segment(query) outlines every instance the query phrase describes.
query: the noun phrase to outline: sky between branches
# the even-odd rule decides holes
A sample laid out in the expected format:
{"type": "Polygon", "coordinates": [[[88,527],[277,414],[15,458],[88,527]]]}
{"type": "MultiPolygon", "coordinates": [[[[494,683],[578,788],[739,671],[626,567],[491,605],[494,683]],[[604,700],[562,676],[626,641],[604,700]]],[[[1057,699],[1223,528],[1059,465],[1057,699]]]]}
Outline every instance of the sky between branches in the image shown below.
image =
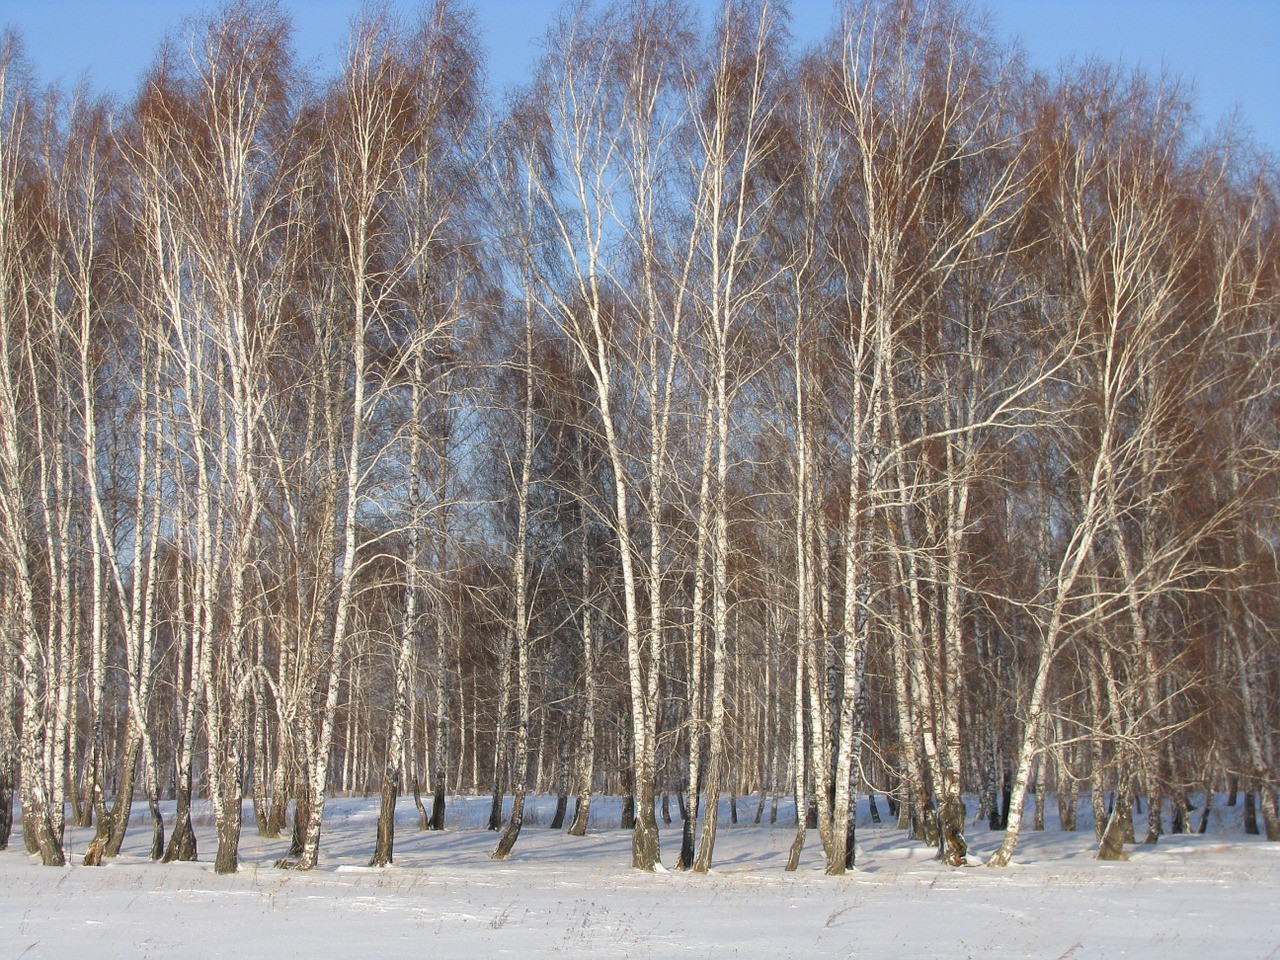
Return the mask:
{"type": "MultiPolygon", "coordinates": [[[[1050,70],[1066,58],[1094,56],[1155,71],[1164,66],[1195,85],[1201,122],[1211,127],[1238,108],[1241,119],[1264,146],[1280,153],[1280,3],[1275,0],[988,0],[973,5],[990,13],[997,36],[1021,39],[1033,65],[1050,70]]],[[[191,0],[0,0],[0,24],[18,28],[39,81],[71,85],[86,74],[94,89],[129,97],[165,35],[179,29],[185,17],[217,5],[191,0]]],[[[542,36],[561,5],[557,0],[473,0],[493,88],[500,91],[527,78],[542,36]]],[[[295,47],[302,61],[313,62],[325,73],[333,72],[360,0],[280,0],[295,22],[295,47]]],[[[827,32],[835,13],[837,0],[791,0],[792,31],[800,45],[815,42],[827,32]]],[[[714,15],[716,0],[691,0],[707,21],[714,15]]],[[[410,13],[416,4],[399,0],[392,7],[410,13]]]]}

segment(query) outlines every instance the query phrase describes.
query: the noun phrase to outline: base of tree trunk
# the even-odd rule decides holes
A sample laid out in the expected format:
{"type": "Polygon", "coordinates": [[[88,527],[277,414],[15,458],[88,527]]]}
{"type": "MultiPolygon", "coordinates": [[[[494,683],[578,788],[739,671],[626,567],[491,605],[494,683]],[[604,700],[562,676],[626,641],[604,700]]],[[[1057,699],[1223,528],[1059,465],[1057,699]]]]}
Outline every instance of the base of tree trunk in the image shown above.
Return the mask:
{"type": "Polygon", "coordinates": [[[952,794],[944,799],[938,814],[940,833],[939,859],[948,865],[956,867],[967,865],[967,843],[964,836],[964,829],[966,817],[966,811],[963,801],[959,796],[952,794]]]}
{"type": "Polygon", "coordinates": [[[574,816],[567,833],[572,836],[585,836],[587,831],[590,807],[590,797],[586,794],[576,797],[574,816]]]}
{"type": "Polygon", "coordinates": [[[152,843],[149,857],[154,861],[160,861],[163,857],[165,850],[165,832],[163,819],[157,798],[153,795],[149,800],[149,809],[152,819],[152,843]]]}
{"type": "Polygon", "coordinates": [[[1261,792],[1261,805],[1266,839],[1270,842],[1280,842],[1280,813],[1277,808],[1277,791],[1268,787],[1264,787],[1261,792]]]}
{"type": "Polygon", "coordinates": [[[421,789],[421,785],[416,775],[413,778],[413,799],[419,818],[419,830],[424,831],[430,828],[430,820],[425,805],[422,800],[421,789]]]}
{"type": "Polygon", "coordinates": [[[46,866],[65,866],[66,860],[61,836],[57,835],[45,809],[27,809],[33,804],[24,804],[23,818],[24,836],[28,851],[41,857],[42,864],[46,866]]]}
{"type": "Polygon", "coordinates": [[[30,804],[23,802],[21,810],[22,836],[25,850],[28,855],[39,855],[40,847],[37,837],[37,828],[35,822],[35,816],[30,804]]]}
{"type": "Polygon", "coordinates": [[[690,870],[694,864],[696,822],[687,815],[683,821],[680,851],[677,862],[677,870],[690,870]]]}
{"type": "Polygon", "coordinates": [[[523,790],[518,789],[513,799],[512,812],[505,829],[491,858],[495,860],[503,860],[508,859],[518,839],[522,825],[523,819],[524,797],[523,790]]]}
{"type": "Polygon", "coordinates": [[[11,774],[7,772],[0,774],[0,850],[6,850],[12,833],[13,819],[12,811],[13,805],[13,779],[11,774]]]}
{"type": "Polygon", "coordinates": [[[1096,859],[1108,861],[1122,861],[1130,859],[1124,847],[1132,828],[1132,817],[1125,814],[1131,810],[1127,797],[1117,797],[1102,835],[1096,859]]]}
{"type": "Polygon", "coordinates": [[[499,789],[495,788],[492,796],[490,812],[487,827],[490,831],[498,831],[502,829],[503,822],[502,813],[502,794],[499,789]]]}
{"type": "Polygon", "coordinates": [[[634,826],[632,850],[633,856],[633,868],[652,872],[660,862],[660,848],[659,835],[654,817],[650,816],[637,818],[634,826]]]}
{"type": "Polygon", "coordinates": [[[167,848],[162,859],[164,863],[196,861],[198,852],[196,839],[190,818],[190,794],[179,788],[178,799],[178,813],[167,848]]]}
{"type": "Polygon", "coordinates": [[[1073,789],[1059,792],[1059,806],[1060,828],[1063,832],[1075,832],[1077,828],[1077,803],[1078,793],[1073,789]]]}
{"type": "Polygon", "coordinates": [[[270,800],[265,828],[264,837],[271,839],[279,838],[282,834],[286,819],[286,812],[289,798],[287,794],[273,795],[270,800]]]}
{"type": "Polygon", "coordinates": [[[94,867],[101,866],[106,844],[106,838],[99,833],[91,842],[87,848],[82,861],[82,865],[88,867],[94,867]]]}
{"type": "Polygon", "coordinates": [[[385,867],[393,863],[395,805],[398,791],[398,775],[384,773],[380,797],[380,805],[376,831],[375,849],[369,865],[373,867],[385,867]]]}
{"type": "Polygon", "coordinates": [[[794,872],[798,868],[806,837],[807,830],[802,820],[798,820],[794,836],[789,850],[787,862],[785,868],[786,872],[794,872]]]}
{"type": "Polygon", "coordinates": [[[445,827],[445,820],[446,802],[443,784],[438,781],[433,795],[433,803],[430,821],[430,829],[434,831],[443,831],[445,827]]]}
{"type": "Polygon", "coordinates": [[[216,874],[235,874],[238,870],[238,844],[241,832],[241,816],[239,808],[240,799],[236,797],[232,802],[236,810],[225,818],[225,822],[218,823],[216,830],[218,843],[214,867],[216,874]]]}
{"type": "MultiPolygon", "coordinates": [[[[651,873],[660,863],[660,840],[655,815],[653,786],[652,781],[640,781],[638,790],[628,789],[626,796],[629,800],[630,812],[633,819],[633,836],[632,847],[633,867],[651,873]]],[[[628,788],[635,787],[639,778],[633,774],[628,777],[628,788]]],[[[624,803],[624,815],[629,811],[624,803]]]]}
{"type": "Polygon", "coordinates": [[[1243,816],[1244,832],[1248,835],[1260,835],[1261,831],[1258,822],[1255,795],[1251,787],[1244,792],[1243,816]]]}

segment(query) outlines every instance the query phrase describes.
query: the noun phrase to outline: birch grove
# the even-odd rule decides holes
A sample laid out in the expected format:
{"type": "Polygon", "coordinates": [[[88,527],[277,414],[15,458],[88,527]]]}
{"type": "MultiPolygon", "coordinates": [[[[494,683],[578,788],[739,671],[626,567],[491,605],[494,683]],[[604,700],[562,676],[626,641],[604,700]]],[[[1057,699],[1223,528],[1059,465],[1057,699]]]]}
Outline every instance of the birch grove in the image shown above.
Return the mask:
{"type": "Polygon", "coordinates": [[[371,864],[393,863],[398,802],[411,794],[422,829],[447,830],[450,794],[491,794],[499,860],[516,855],[528,792],[555,794],[565,844],[597,829],[630,829],[634,869],[714,869],[717,831],[745,797],[788,832],[793,871],[813,829],[829,875],[857,868],[857,826],[882,813],[952,866],[972,863],[966,833],[1003,832],[992,866],[1007,865],[1056,793],[1061,829],[1075,830],[1077,804],[1093,804],[1100,857],[1123,858],[1130,843],[1203,828],[1216,794],[1243,799],[1250,828],[1280,841],[1280,610],[1275,552],[1280,532],[1280,204],[1275,159],[1238,131],[1197,127],[1194,102],[1178,80],[1089,62],[1039,74],[965,7],[941,0],[859,0],[833,7],[828,38],[803,51],[790,40],[783,0],[728,0],[700,13],[666,0],[565,5],[549,26],[526,86],[489,91],[470,11],[454,0],[435,0],[403,19],[387,6],[362,10],[332,74],[293,59],[290,21],[273,5],[244,0],[188,23],[164,44],[131,100],[35,88],[17,35],[0,38],[0,846],[17,827],[30,854],[63,865],[67,821],[95,828],[85,864],[119,856],[135,804],[146,804],[154,860],[212,858],[219,872],[236,872],[243,829],[281,838],[280,868],[312,869],[322,861],[326,802],[337,793],[380,794],[371,864]],[[590,801],[604,792],[625,798],[622,824],[597,822],[590,801]],[[208,809],[216,848],[201,847],[195,826],[208,809]]]}

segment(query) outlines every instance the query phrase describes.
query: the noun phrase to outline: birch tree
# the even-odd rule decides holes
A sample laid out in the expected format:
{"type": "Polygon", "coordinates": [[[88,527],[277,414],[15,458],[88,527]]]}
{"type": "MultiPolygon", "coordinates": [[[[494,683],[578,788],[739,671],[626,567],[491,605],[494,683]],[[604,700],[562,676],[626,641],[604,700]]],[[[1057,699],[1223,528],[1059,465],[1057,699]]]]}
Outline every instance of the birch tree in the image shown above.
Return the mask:
{"type": "Polygon", "coordinates": [[[6,32],[0,42],[0,114],[4,134],[0,152],[0,514],[6,575],[6,643],[15,651],[20,687],[19,763],[24,835],[29,852],[38,852],[45,865],[63,865],[61,770],[52,763],[56,748],[52,738],[57,724],[46,726],[42,717],[57,710],[56,651],[44,649],[36,610],[37,592],[29,550],[35,538],[29,504],[32,452],[24,443],[23,432],[30,429],[36,401],[29,391],[24,353],[37,333],[30,326],[25,303],[22,251],[27,241],[22,220],[22,187],[30,175],[32,128],[37,121],[17,38],[6,32]]]}

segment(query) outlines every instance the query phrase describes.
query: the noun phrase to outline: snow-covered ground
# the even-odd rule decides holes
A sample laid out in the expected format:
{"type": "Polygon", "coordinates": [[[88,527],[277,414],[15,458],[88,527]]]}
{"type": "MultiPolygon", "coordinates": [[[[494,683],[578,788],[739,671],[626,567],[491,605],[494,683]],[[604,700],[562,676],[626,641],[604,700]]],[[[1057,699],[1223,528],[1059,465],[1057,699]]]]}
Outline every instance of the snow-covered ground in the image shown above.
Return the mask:
{"type": "MultiPolygon", "coordinates": [[[[1015,865],[1004,870],[944,867],[890,825],[873,825],[861,809],[858,870],[841,879],[822,875],[816,833],[810,833],[802,869],[793,875],[782,870],[792,831],[785,806],[775,827],[752,825],[755,802],[739,801],[744,823],[730,827],[725,806],[711,876],[631,871],[629,835],[617,829],[617,801],[597,802],[594,833],[578,839],[548,829],[554,798],[535,798],[512,860],[500,864],[487,859],[497,837],[486,829],[487,798],[456,798],[449,807],[450,829],[441,834],[419,833],[412,801],[400,802],[395,867],[366,868],[374,837],[376,798],[330,800],[320,868],[305,874],[273,868],[286,843],[258,839],[248,809],[239,875],[216,876],[210,862],[158,865],[145,859],[150,832],[140,805],[123,856],[100,869],[78,866],[91,832],[72,828],[68,834],[75,866],[46,869],[23,853],[20,835],[0,857],[0,958],[207,958],[522,957],[643,958],[980,957],[1049,958],[1119,957],[1280,958],[1280,846],[1242,835],[1238,808],[1218,808],[1206,836],[1166,837],[1156,846],[1135,846],[1127,863],[1098,863],[1089,822],[1076,834],[1060,833],[1052,808],[1045,833],[1024,832],[1015,865]]],[[[973,823],[968,832],[975,863],[994,849],[1001,836],[973,823]]],[[[214,833],[206,814],[196,822],[202,857],[212,861],[214,833]]],[[[678,847],[675,824],[663,833],[664,861],[672,862],[678,847]]]]}

